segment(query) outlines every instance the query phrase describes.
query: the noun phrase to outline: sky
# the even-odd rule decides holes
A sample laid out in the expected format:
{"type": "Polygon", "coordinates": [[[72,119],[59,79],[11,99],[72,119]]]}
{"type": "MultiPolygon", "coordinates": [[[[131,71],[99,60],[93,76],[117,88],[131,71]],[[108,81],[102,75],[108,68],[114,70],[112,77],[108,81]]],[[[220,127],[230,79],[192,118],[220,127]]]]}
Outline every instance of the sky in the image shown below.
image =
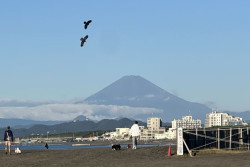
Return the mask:
{"type": "Polygon", "coordinates": [[[68,101],[79,98],[86,98],[101,90],[112,83],[126,75],[138,75],[150,81],[163,89],[188,101],[201,103],[218,110],[225,110],[241,112],[250,110],[250,16],[250,1],[246,0],[212,0],[208,1],[192,0],[181,0],[177,1],[163,0],[154,1],[146,0],[129,0],[125,1],[107,0],[103,1],[91,0],[39,0],[35,1],[31,0],[20,1],[18,0],[6,1],[0,0],[0,101],[12,100],[43,101],[68,101]],[[80,38],[86,35],[90,36],[84,46],[80,48],[80,38]],[[86,31],[83,27],[83,21],[93,20],[86,31]]]}

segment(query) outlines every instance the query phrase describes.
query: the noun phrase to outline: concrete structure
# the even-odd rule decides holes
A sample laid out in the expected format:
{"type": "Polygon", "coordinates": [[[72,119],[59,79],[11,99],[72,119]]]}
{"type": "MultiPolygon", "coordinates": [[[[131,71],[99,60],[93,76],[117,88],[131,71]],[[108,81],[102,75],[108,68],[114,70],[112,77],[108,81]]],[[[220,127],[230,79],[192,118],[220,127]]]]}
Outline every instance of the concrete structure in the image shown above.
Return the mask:
{"type": "Polygon", "coordinates": [[[181,128],[186,129],[190,129],[201,128],[201,120],[197,119],[198,120],[194,120],[193,121],[192,116],[185,116],[181,118],[183,119],[181,120],[173,120],[172,123],[172,128],[174,129],[181,128]]]}
{"type": "Polygon", "coordinates": [[[147,128],[152,131],[156,131],[162,126],[162,122],[161,118],[157,117],[151,117],[147,119],[147,128]]]}
{"type": "Polygon", "coordinates": [[[222,126],[227,126],[244,125],[242,126],[248,125],[247,123],[243,121],[243,119],[239,117],[235,117],[227,113],[219,113],[215,111],[210,112],[212,113],[206,114],[205,127],[222,126]]]}
{"type": "Polygon", "coordinates": [[[176,129],[172,128],[169,128],[167,132],[166,133],[166,138],[169,139],[176,139],[176,129]]]}
{"type": "Polygon", "coordinates": [[[148,140],[159,139],[163,139],[165,137],[166,139],[165,131],[165,127],[160,127],[162,126],[162,122],[161,118],[157,117],[151,117],[147,119],[147,128],[143,129],[142,128],[141,138],[139,139],[144,140],[148,140]]]}
{"type": "Polygon", "coordinates": [[[106,132],[106,133],[102,135],[103,140],[114,140],[116,138],[117,134],[116,132],[106,132]]]}
{"type": "Polygon", "coordinates": [[[129,136],[130,138],[129,133],[130,128],[116,128],[116,139],[119,140],[129,140],[129,136]]]}

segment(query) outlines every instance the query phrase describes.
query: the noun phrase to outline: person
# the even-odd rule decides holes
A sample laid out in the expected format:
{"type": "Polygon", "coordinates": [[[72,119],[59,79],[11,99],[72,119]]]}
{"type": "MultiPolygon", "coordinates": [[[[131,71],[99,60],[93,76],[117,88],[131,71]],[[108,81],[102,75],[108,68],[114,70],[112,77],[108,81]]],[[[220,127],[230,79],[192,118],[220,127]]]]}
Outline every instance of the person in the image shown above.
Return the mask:
{"type": "Polygon", "coordinates": [[[9,156],[11,153],[11,142],[13,142],[13,134],[11,130],[10,131],[10,126],[7,126],[7,130],[6,128],[4,135],[5,147],[6,156],[9,150],[9,156]]]}
{"type": "Polygon", "coordinates": [[[47,143],[45,144],[45,148],[47,148],[48,150],[49,147],[47,143]]]}
{"type": "Polygon", "coordinates": [[[130,130],[130,133],[132,137],[132,141],[133,143],[132,142],[133,146],[132,149],[136,149],[137,147],[137,141],[140,134],[139,125],[138,127],[138,123],[139,122],[135,121],[130,130]]]}

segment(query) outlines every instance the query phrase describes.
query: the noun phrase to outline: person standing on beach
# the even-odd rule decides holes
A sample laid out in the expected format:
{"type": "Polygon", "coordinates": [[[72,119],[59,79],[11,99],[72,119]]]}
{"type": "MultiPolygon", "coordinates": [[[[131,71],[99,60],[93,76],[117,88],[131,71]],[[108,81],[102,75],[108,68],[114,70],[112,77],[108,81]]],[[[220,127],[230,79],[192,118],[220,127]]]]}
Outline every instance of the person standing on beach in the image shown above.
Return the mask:
{"type": "Polygon", "coordinates": [[[133,147],[132,149],[136,149],[137,145],[137,141],[140,134],[139,125],[138,127],[138,123],[139,122],[135,121],[130,130],[130,133],[132,137],[133,147]]]}
{"type": "Polygon", "coordinates": [[[7,130],[6,128],[4,135],[5,147],[6,156],[8,151],[9,151],[9,156],[11,153],[11,142],[13,142],[13,134],[11,130],[10,131],[10,126],[7,126],[7,130]]]}

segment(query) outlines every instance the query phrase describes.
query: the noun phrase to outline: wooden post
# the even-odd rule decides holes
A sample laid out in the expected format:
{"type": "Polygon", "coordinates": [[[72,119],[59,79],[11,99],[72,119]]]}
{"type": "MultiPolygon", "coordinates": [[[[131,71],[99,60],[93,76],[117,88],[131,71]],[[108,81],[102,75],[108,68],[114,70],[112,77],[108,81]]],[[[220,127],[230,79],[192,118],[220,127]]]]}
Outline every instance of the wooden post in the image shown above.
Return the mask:
{"type": "Polygon", "coordinates": [[[230,135],[229,148],[231,151],[232,138],[232,128],[230,128],[230,135]]]}
{"type": "Polygon", "coordinates": [[[247,133],[248,145],[248,151],[249,149],[249,127],[247,127],[247,133]]]}
{"type": "Polygon", "coordinates": [[[224,140],[225,138],[224,143],[224,148],[226,148],[227,144],[227,140],[226,142],[227,138],[227,131],[228,130],[224,129],[224,140]]]}
{"type": "Polygon", "coordinates": [[[196,127],[196,138],[195,145],[197,148],[198,138],[198,131],[196,127]]]}
{"type": "Polygon", "coordinates": [[[184,139],[183,138],[183,142],[188,151],[190,155],[190,157],[194,157],[192,155],[192,153],[189,149],[184,139]]]}
{"type": "Polygon", "coordinates": [[[243,142],[243,133],[241,132],[243,132],[241,127],[240,130],[240,143],[242,146],[243,142]]]}
{"type": "Polygon", "coordinates": [[[217,135],[218,149],[219,151],[220,149],[220,129],[218,127],[217,135]]]}
{"type": "MultiPolygon", "coordinates": [[[[204,129],[205,141],[205,143],[202,144],[206,145],[206,131],[205,127],[204,129]]],[[[205,148],[206,148],[206,147],[205,146],[205,148]]]]}

